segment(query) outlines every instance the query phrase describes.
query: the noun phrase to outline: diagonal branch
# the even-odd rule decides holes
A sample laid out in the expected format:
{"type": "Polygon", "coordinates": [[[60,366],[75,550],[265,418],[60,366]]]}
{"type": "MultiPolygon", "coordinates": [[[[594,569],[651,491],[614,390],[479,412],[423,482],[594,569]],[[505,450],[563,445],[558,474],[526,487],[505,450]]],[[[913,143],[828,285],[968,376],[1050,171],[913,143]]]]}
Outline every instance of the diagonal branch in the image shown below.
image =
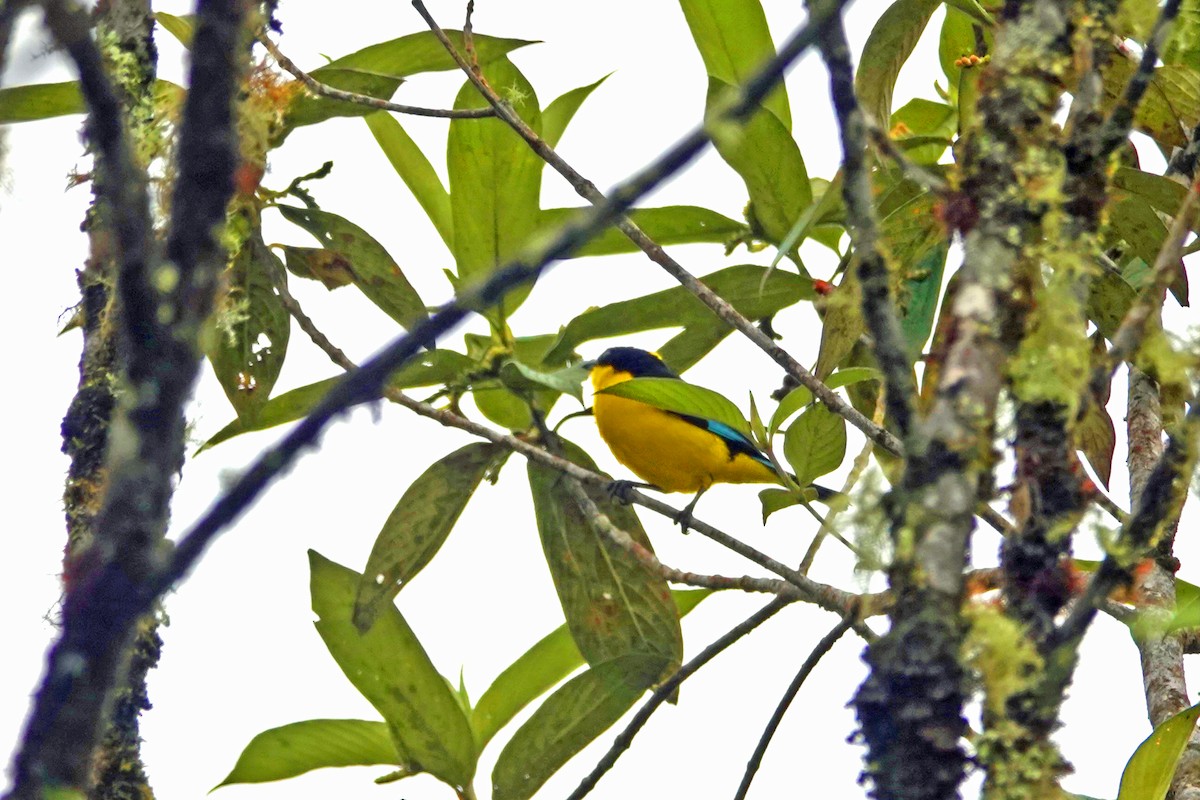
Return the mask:
{"type": "Polygon", "coordinates": [[[1109,115],[1102,138],[1102,155],[1111,154],[1127,139],[1132,129],[1137,108],[1153,79],[1160,53],[1167,39],[1167,34],[1181,7],[1183,0],[1167,0],[1160,12],[1147,42],[1137,69],[1130,79],[1120,100],[1109,115]]]}
{"type": "Polygon", "coordinates": [[[843,149],[843,195],[846,205],[848,228],[859,263],[858,273],[862,294],[862,313],[873,339],[873,352],[883,374],[885,390],[886,418],[895,428],[909,450],[919,449],[921,445],[913,438],[917,432],[913,420],[916,391],[913,373],[895,303],[891,294],[889,271],[880,244],[880,226],[875,208],[867,161],[867,124],[856,97],[849,49],[840,15],[836,15],[822,31],[820,46],[830,77],[830,91],[840,130],[843,149]]]}
{"type": "MultiPolygon", "coordinates": [[[[155,575],[144,601],[164,592],[187,574],[214,538],[240,515],[302,452],[315,445],[325,427],[348,409],[379,398],[390,374],[472,313],[497,304],[508,290],[532,282],[553,262],[566,258],[610,225],[644,195],[694,159],[709,142],[709,133],[701,126],[682,138],[661,156],[617,187],[610,198],[570,220],[554,235],[539,240],[522,255],[490,274],[483,282],[464,288],[457,298],[442,305],[437,311],[387,346],[331,390],[304,420],[261,456],[236,480],[179,542],[169,563],[155,575]]],[[[777,56],[769,61],[737,95],[723,118],[735,121],[747,115],[781,78],[786,67],[814,43],[819,25],[812,21],[797,31],[777,56]]]]}
{"type": "MultiPolygon", "coordinates": [[[[810,389],[821,402],[855,426],[870,439],[894,454],[900,454],[901,444],[897,438],[859,412],[806,369],[753,323],[693,276],[627,217],[622,216],[613,223],[654,262],[659,265],[726,323],[746,336],[800,383],[810,389]]],[[[421,0],[413,0],[413,5],[456,62],[503,121],[513,128],[537,155],[564,177],[579,195],[594,205],[606,203],[605,195],[590,181],[563,159],[499,97],[472,67],[440,28],[421,0]]],[[[831,0],[810,13],[808,23],[783,45],[774,61],[781,66],[777,73],[774,68],[762,71],[748,82],[722,115],[729,122],[742,122],[757,110],[759,100],[766,94],[764,80],[772,71],[771,84],[782,77],[782,65],[790,62],[794,54],[814,43],[818,31],[832,20],[848,0],[831,0]]]]}
{"type": "Polygon", "coordinates": [[[657,709],[674,695],[677,689],[684,681],[727,648],[765,622],[785,607],[790,601],[777,597],[712,643],[660,685],[642,707],[638,710],[625,728],[617,736],[608,750],[595,767],[569,796],[566,800],[581,800],[589,794],[599,781],[615,764],[618,759],[630,746],[634,738],[657,709]]]}
{"type": "Polygon", "coordinates": [[[1175,215],[1167,235],[1152,267],[1149,279],[1139,296],[1126,313],[1111,339],[1111,346],[1106,357],[1094,370],[1089,383],[1088,392],[1089,396],[1102,394],[1119,365],[1133,357],[1146,332],[1147,324],[1161,306],[1166,290],[1174,278],[1176,268],[1180,262],[1182,247],[1200,205],[1200,182],[1193,181],[1187,195],[1175,215]]]}
{"type": "Polygon", "coordinates": [[[472,119],[495,117],[495,112],[492,108],[469,109],[437,109],[399,104],[371,96],[339,89],[318,81],[300,68],[279,50],[278,46],[265,34],[260,34],[256,40],[265,47],[279,66],[299,80],[314,94],[332,99],[351,103],[381,110],[416,116],[458,119],[472,119]]]}
{"type": "MultiPolygon", "coordinates": [[[[1133,513],[1122,528],[1112,549],[1119,553],[1141,554],[1154,543],[1164,523],[1172,518],[1186,493],[1200,447],[1200,402],[1193,402],[1179,431],[1170,436],[1166,449],[1149,475],[1133,513]]],[[[1055,639],[1058,652],[1074,652],[1104,599],[1122,582],[1128,579],[1128,572],[1119,556],[1109,555],[1103,561],[1069,615],[1056,632],[1055,639]]],[[[1069,674],[1062,677],[1065,683],[1069,674]]]]}
{"type": "Polygon", "coordinates": [[[853,618],[845,617],[820,640],[803,663],[800,669],[785,691],[770,719],[748,763],[734,800],[745,800],[752,782],[760,766],[766,751],[784,716],[808,677],[820,661],[853,624],[853,618]]]}

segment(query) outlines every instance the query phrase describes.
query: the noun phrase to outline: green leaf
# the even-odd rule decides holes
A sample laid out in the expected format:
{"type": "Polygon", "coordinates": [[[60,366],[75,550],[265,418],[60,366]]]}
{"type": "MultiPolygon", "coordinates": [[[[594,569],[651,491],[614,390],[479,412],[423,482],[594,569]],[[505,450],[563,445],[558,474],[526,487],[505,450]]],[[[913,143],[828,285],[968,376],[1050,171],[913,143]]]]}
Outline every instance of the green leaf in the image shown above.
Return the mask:
{"type": "MultiPolygon", "coordinates": [[[[457,64],[432,32],[423,31],[372,45],[337,59],[309,73],[319,80],[326,70],[348,69],[400,78],[427,72],[458,70],[457,64]]],[[[481,65],[487,65],[512,51],[536,42],[525,40],[492,37],[475,33],[472,38],[474,51],[481,65]]],[[[465,48],[461,31],[446,29],[445,34],[460,52],[465,48]]]]}
{"type": "Polygon", "coordinates": [[[466,334],[464,338],[468,352],[477,362],[494,364],[498,368],[501,380],[487,379],[473,383],[471,389],[474,400],[481,413],[491,421],[514,431],[522,431],[532,427],[533,420],[530,404],[534,404],[544,414],[548,414],[561,393],[560,388],[552,388],[551,383],[571,390],[571,394],[581,397],[580,377],[575,372],[558,370],[568,361],[566,357],[552,357],[547,351],[556,338],[552,335],[518,337],[512,342],[511,353],[498,359],[492,351],[500,345],[494,337],[466,334]],[[542,380],[532,380],[533,375],[539,376],[542,380]]]}
{"type": "MultiPolygon", "coordinates": [[[[1131,252],[1147,264],[1155,263],[1168,235],[1167,227],[1149,201],[1138,196],[1127,195],[1111,204],[1108,215],[1109,233],[1115,233],[1128,244],[1131,252]]],[[[1181,305],[1186,306],[1188,301],[1188,289],[1185,266],[1181,257],[1173,267],[1176,276],[1169,288],[1181,305]]]]}
{"type": "Polygon", "coordinates": [[[968,15],[974,20],[987,28],[991,28],[995,23],[991,15],[978,0],[944,0],[947,7],[947,11],[954,10],[960,11],[968,15]]]}
{"type": "MultiPolygon", "coordinates": [[[[837,252],[839,244],[844,228],[837,220],[844,218],[844,202],[842,196],[843,179],[840,169],[832,181],[820,181],[824,186],[818,191],[814,191],[814,198],[794,222],[785,237],[779,242],[776,255],[772,260],[771,267],[773,270],[787,254],[795,252],[803,241],[810,236],[837,252]],[[821,227],[828,227],[831,222],[834,228],[832,241],[826,241],[821,235],[821,227]]],[[[813,187],[819,187],[817,178],[812,181],[813,187]]]]}
{"type": "MultiPolygon", "coordinates": [[[[584,657],[593,666],[631,655],[647,656],[656,666],[650,682],[679,665],[682,654],[682,640],[677,613],[664,578],[598,532],[565,490],[562,473],[531,461],[527,466],[537,525],[546,559],[572,636],[584,657]]],[[[653,549],[633,509],[614,501],[602,488],[589,487],[585,490],[609,520],[649,551],[653,549]]],[[[564,441],[568,457],[585,467],[596,469],[586,454],[576,446],[564,441]]]]}
{"type": "Polygon", "coordinates": [[[944,270],[949,250],[948,244],[943,242],[933,246],[908,274],[902,285],[904,294],[902,298],[903,314],[901,324],[911,361],[915,361],[920,355],[931,334],[935,315],[941,292],[944,270]]]}
{"type": "Polygon", "coordinates": [[[315,719],[293,723],[264,731],[254,736],[240,755],[233,769],[216,788],[233,784],[275,781],[297,776],[312,770],[327,767],[364,766],[384,764],[403,765],[385,722],[345,719],[315,719]]]}
{"type": "MultiPolygon", "coordinates": [[[[459,69],[456,64],[432,32],[426,31],[375,44],[335,60],[310,72],[314,79],[336,88],[386,99],[390,98],[405,77],[421,73],[459,69]]],[[[313,124],[336,116],[364,116],[376,112],[371,107],[305,94],[298,95],[289,109],[281,139],[296,127],[313,124]]],[[[476,53],[482,65],[532,42],[475,35],[473,39],[476,53]]],[[[463,47],[462,32],[447,29],[446,34],[461,52],[463,47]]]]}
{"type": "Polygon", "coordinates": [[[179,41],[185,48],[190,50],[194,34],[195,19],[194,15],[175,15],[163,12],[155,12],[154,16],[157,23],[179,41]]]}
{"type": "Polygon", "coordinates": [[[817,404],[805,411],[787,430],[784,441],[784,454],[795,473],[798,484],[803,487],[840,466],[845,455],[847,442],[845,419],[831,411],[823,405],[817,404]]]}
{"type": "Polygon", "coordinates": [[[369,632],[361,635],[352,622],[355,594],[362,577],[356,572],[337,564],[310,550],[312,607],[319,618],[315,625],[327,648],[349,680],[382,715],[407,762],[405,766],[428,773],[455,787],[467,786],[474,774],[477,756],[470,725],[447,681],[438,673],[412,630],[395,606],[384,609],[369,632]]]}
{"type": "Polygon", "coordinates": [[[606,75],[595,82],[591,84],[574,89],[563,94],[550,103],[542,112],[542,138],[550,147],[555,148],[573,117],[587,97],[610,76],[606,75]]]}
{"type": "MultiPolygon", "coordinates": [[[[669,206],[658,208],[635,209],[628,213],[631,220],[659,245],[665,246],[694,243],[724,243],[745,233],[747,229],[744,224],[707,209],[694,206],[669,206]]],[[[636,252],[640,249],[621,232],[614,228],[609,228],[577,251],[573,257],[598,256],[636,252]]],[[[586,210],[579,208],[542,209],[540,227],[546,231],[556,230],[573,216],[586,210]]]]}
{"type": "MultiPolygon", "coordinates": [[[[1191,65],[1165,64],[1157,69],[1135,115],[1135,128],[1149,135],[1164,149],[1187,146],[1186,131],[1190,131],[1200,119],[1200,71],[1191,65]]],[[[1138,61],[1133,55],[1118,52],[1103,73],[1103,107],[1105,112],[1109,112],[1123,94],[1126,85],[1137,69],[1138,61]]]]}
{"type": "Polygon", "coordinates": [[[1100,332],[1107,338],[1111,339],[1132,303],[1136,300],[1138,292],[1124,276],[1105,270],[1091,281],[1086,308],[1088,319],[1095,323],[1100,332]]]}
{"type": "Polygon", "coordinates": [[[551,695],[517,731],[501,752],[492,774],[493,800],[527,800],[564,764],[622,716],[641,696],[647,685],[645,681],[659,662],[642,656],[627,656],[592,668],[571,680],[551,695]]]}
{"type": "Polygon", "coordinates": [[[888,7],[877,21],[866,41],[855,78],[855,89],[864,110],[880,125],[891,119],[892,97],[897,77],[921,36],[932,14],[940,4],[942,0],[897,0],[888,7]]]}
{"type": "Polygon", "coordinates": [[[836,389],[869,380],[881,381],[881,372],[877,369],[866,367],[848,367],[840,370],[831,375],[826,379],[825,384],[831,389],[836,389]]]}
{"type": "Polygon", "coordinates": [[[86,113],[86,108],[76,81],[58,83],[17,86],[0,89],[0,124],[6,124],[47,119],[65,115],[86,113]]]}
{"type": "MultiPolygon", "coordinates": [[[[799,386],[791,391],[780,402],[772,416],[768,430],[773,436],[789,418],[801,409],[813,402],[814,396],[807,387],[799,386]]],[[[867,367],[850,367],[839,370],[828,377],[824,382],[828,388],[835,389],[868,380],[880,380],[880,370],[867,367]]]]}
{"type": "Polygon", "coordinates": [[[1186,186],[1169,178],[1130,167],[1120,167],[1113,173],[1112,186],[1130,194],[1141,197],[1157,210],[1169,216],[1175,216],[1187,194],[1186,186]]]}
{"type": "MultiPolygon", "coordinates": [[[[958,115],[956,107],[922,98],[914,98],[892,114],[891,121],[892,135],[910,160],[923,165],[935,165],[949,146],[958,128],[958,115]],[[926,143],[916,145],[917,141],[926,143]]],[[[957,74],[954,79],[957,86],[957,74]]]]}
{"type": "Polygon", "coordinates": [[[1200,703],[1178,713],[1158,726],[1138,747],[1126,765],[1121,778],[1118,800],[1163,800],[1167,795],[1175,769],[1200,716],[1200,703]]]}
{"type": "MultiPolygon", "coordinates": [[[[284,116],[283,124],[274,136],[272,146],[279,146],[294,129],[320,123],[337,117],[361,117],[378,113],[376,108],[363,104],[340,100],[309,93],[302,88],[292,100],[284,116]]],[[[339,69],[323,68],[319,80],[333,88],[386,101],[391,99],[403,81],[399,78],[351,69],[339,69]]]]}
{"type": "MultiPolygon", "coordinates": [[[[765,111],[758,111],[740,127],[722,125],[714,130],[713,143],[720,156],[742,177],[749,195],[751,226],[770,242],[777,244],[785,238],[795,222],[812,202],[813,196],[805,164],[799,148],[785,124],[774,115],[765,111]]],[[[710,78],[706,110],[710,114],[721,105],[731,87],[715,78],[710,78]]]]}
{"type": "Polygon", "coordinates": [[[450,197],[431,163],[390,112],[377,112],[367,115],[364,119],[372,134],[387,158],[427,215],[447,247],[453,245],[453,233],[450,197]]]}
{"type": "MultiPolygon", "coordinates": [[[[497,119],[451,120],[447,157],[455,257],[459,281],[476,282],[518,254],[537,228],[541,219],[540,196],[543,162],[507,124],[497,119]]],[[[535,91],[520,71],[507,59],[500,59],[485,67],[485,78],[535,132],[541,130],[541,115],[535,91]]],[[[506,319],[528,295],[531,287],[527,286],[510,292],[496,309],[487,314],[494,321],[506,319]]],[[[487,103],[469,80],[458,93],[454,109],[487,107],[487,103]]]]}
{"type": "Polygon", "coordinates": [[[939,37],[939,60],[943,73],[951,86],[957,86],[962,68],[954,64],[959,59],[976,53],[975,23],[969,15],[948,5],[946,11],[939,37]]]}
{"type": "Polygon", "coordinates": [[[227,272],[228,292],[224,301],[225,306],[215,317],[226,321],[218,324],[206,353],[219,382],[240,419],[252,421],[268,399],[284,363],[290,334],[290,317],[275,289],[273,275],[284,278],[283,264],[262,241],[260,231],[254,229],[227,272]]]}
{"type": "Polygon", "coordinates": [[[1112,462],[1116,441],[1116,434],[1113,422],[1106,408],[1093,402],[1088,404],[1085,414],[1078,422],[1075,429],[1076,444],[1082,451],[1104,486],[1108,487],[1111,475],[1112,462]]]}
{"type": "MultiPolygon", "coordinates": [[[[546,636],[523,654],[500,674],[479,699],[472,716],[472,725],[481,751],[494,735],[509,722],[528,704],[557,684],[585,663],[566,625],[562,625],[546,636]]],[[[683,618],[713,591],[708,589],[692,589],[671,591],[679,617],[683,618]]]]}
{"type": "Polygon", "coordinates": [[[790,417],[801,409],[813,402],[814,397],[810,389],[803,386],[799,386],[787,394],[780,402],[772,416],[768,430],[771,435],[775,434],[790,417]]]}
{"type": "Polygon", "coordinates": [[[375,541],[356,593],[353,622],[362,633],[369,630],[380,612],[429,562],[441,547],[487,471],[501,450],[491,443],[471,443],[433,463],[406,490],[386,520],[375,541]]]}
{"type": "Polygon", "coordinates": [[[744,416],[735,404],[717,392],[673,378],[645,377],[623,381],[603,389],[601,393],[631,399],[668,411],[720,422],[748,436],[752,433],[744,416]]]}
{"type": "Polygon", "coordinates": [[[759,496],[762,512],[762,520],[765,525],[769,517],[777,511],[796,505],[801,502],[799,497],[789,490],[776,488],[768,488],[760,491],[759,496]]]}
{"type": "MultiPolygon", "coordinates": [[[[301,419],[315,406],[342,377],[335,376],[284,393],[272,398],[260,408],[254,420],[236,420],[225,426],[198,450],[197,454],[237,435],[262,430],[301,419]]],[[[422,387],[455,381],[475,366],[475,362],[460,353],[447,350],[433,350],[417,355],[389,379],[389,386],[399,389],[422,387]]]]}
{"type": "Polygon", "coordinates": [[[288,245],[275,246],[285,254],[287,272],[301,278],[320,281],[329,291],[354,283],[354,274],[348,261],[340,253],[322,248],[299,247],[288,245]]]}
{"type": "MultiPolygon", "coordinates": [[[[58,83],[25,85],[0,88],[0,125],[43,120],[68,115],[85,113],[87,109],[76,81],[58,83]]],[[[177,85],[165,80],[157,80],[155,84],[155,102],[161,104],[171,102],[183,90],[177,85]]]]}
{"type": "MultiPolygon", "coordinates": [[[[728,86],[743,86],[776,52],[762,7],[759,0],[679,0],[692,36],[710,77],[728,86]]],[[[760,103],[780,122],[785,131],[791,132],[791,116],[786,90],[782,84],[760,103]]]]}
{"type": "Polygon", "coordinates": [[[582,402],[582,384],[588,374],[587,370],[578,365],[551,372],[546,372],[534,369],[518,361],[510,361],[501,367],[501,380],[507,387],[525,392],[548,388],[557,393],[568,394],[582,402]]]}
{"type": "MultiPolygon", "coordinates": [[[[592,309],[571,320],[563,330],[547,358],[564,358],[583,342],[648,330],[671,327],[688,327],[699,324],[706,328],[716,325],[721,329],[730,330],[707,307],[683,286],[670,289],[592,309]]],[[[752,319],[764,318],[803,299],[813,299],[812,283],[792,273],[777,271],[770,272],[762,266],[742,265],[727,268],[700,278],[703,283],[734,306],[740,313],[752,319]]],[[[681,369],[674,360],[666,359],[673,368],[681,369]]]]}
{"type": "Polygon", "coordinates": [[[305,229],[327,249],[335,252],[344,258],[353,275],[355,284],[367,298],[404,327],[409,328],[428,317],[425,305],[398,265],[381,245],[365,231],[353,223],[335,214],[323,210],[277,205],[278,209],[287,220],[305,229]]]}
{"type": "Polygon", "coordinates": [[[710,320],[697,322],[688,326],[657,349],[664,362],[679,374],[691,368],[730,334],[733,330],[714,315],[710,320]]]}

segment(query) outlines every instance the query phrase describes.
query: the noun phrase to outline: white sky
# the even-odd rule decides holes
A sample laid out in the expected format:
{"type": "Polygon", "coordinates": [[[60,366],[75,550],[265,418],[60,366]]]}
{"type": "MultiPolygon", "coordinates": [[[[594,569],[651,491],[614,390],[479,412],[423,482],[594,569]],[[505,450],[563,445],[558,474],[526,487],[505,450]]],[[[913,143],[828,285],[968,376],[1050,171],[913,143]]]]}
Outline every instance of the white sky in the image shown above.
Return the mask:
{"type": "MultiPolygon", "coordinates": [[[[363,409],[330,429],[317,456],[308,456],[218,542],[169,603],[163,662],[150,678],[154,710],[143,716],[144,750],[153,786],[163,800],[198,800],[227,773],[252,735],[269,727],[318,717],[378,718],[340,673],[310,624],[306,549],[361,570],[379,527],[402,492],[429,462],[470,439],[390,406],[376,419],[363,409]]],[[[59,424],[76,386],[79,333],[55,338],[65,310],[77,300],[74,272],[86,255],[79,227],[88,197],[86,188],[64,192],[66,174],[81,158],[77,117],[12,127],[0,211],[0,240],[9,254],[10,300],[0,322],[8,366],[0,410],[8,421],[4,491],[10,555],[0,563],[0,597],[9,655],[0,700],[0,754],[14,746],[51,637],[63,533],[60,495],[67,460],[59,452],[59,424]]],[[[675,2],[558,3],[541,0],[507,3],[478,2],[477,32],[545,41],[512,55],[537,90],[541,103],[616,70],[580,111],[558,149],[570,162],[603,188],[646,163],[699,120],[706,87],[703,67],[675,2]]],[[[454,678],[461,667],[475,699],[505,666],[563,620],[539,547],[521,459],[513,457],[497,486],[483,486],[438,557],[400,597],[401,608],[442,673],[454,678]]],[[[836,619],[797,604],[713,662],[684,686],[679,706],[663,707],[594,793],[594,797],[732,796],[762,727],[801,660],[836,619]]],[[[334,173],[311,188],[322,207],[352,219],[387,246],[428,303],[449,297],[442,271],[453,261],[360,120],[337,120],[295,132],[273,158],[266,184],[277,189],[333,157],[334,173]]],[[[855,725],[845,704],[863,676],[859,641],[849,636],[816,668],[777,735],[751,794],[764,799],[785,792],[840,800],[859,797],[860,747],[844,743],[855,725]]],[[[1147,730],[1136,651],[1122,627],[1104,617],[1085,643],[1084,666],[1066,709],[1060,740],[1078,772],[1067,788],[1094,796],[1115,796],[1121,767],[1147,730]]],[[[512,322],[518,336],[550,332],[587,307],[670,287],[671,279],[640,255],[577,261],[551,271],[512,322]]],[[[409,4],[343,0],[335,8],[284,3],[282,50],[304,68],[423,27],[409,4]]],[[[779,513],[762,529],[754,487],[719,487],[705,498],[698,515],[786,562],[798,562],[813,530],[801,511],[779,513]]],[[[364,797],[451,798],[452,790],[424,776],[379,789],[370,783],[383,767],[320,771],[286,782],[221,789],[223,800],[269,800],[346,793],[364,797]]],[[[294,278],[292,291],[327,334],[358,361],[398,333],[391,320],[349,289],[333,293],[294,278]]],[[[810,56],[788,77],[795,127],[811,175],[830,178],[838,155],[824,73],[810,56]]],[[[235,439],[187,463],[174,503],[175,535],[201,514],[227,477],[281,434],[274,430],[235,439]]],[[[689,373],[689,379],[743,400],[747,386],[763,401],[779,382],[778,370],[753,347],[735,339],[689,373]]],[[[647,204],[696,203],[739,219],[746,197],[741,181],[711,153],[693,169],[656,193],[647,204]]],[[[762,572],[696,535],[681,537],[666,520],[642,513],[662,560],[685,570],[734,574],[762,572]]],[[[766,600],[724,593],[709,599],[683,623],[688,658],[766,600]]],[[[69,79],[61,60],[48,55],[31,17],[18,38],[4,85],[69,79]]],[[[278,392],[332,375],[337,369],[295,328],[278,392]]],[[[898,85],[896,107],[915,94],[933,98],[939,13],[898,85]]],[[[222,393],[206,369],[191,412],[198,444],[233,418],[222,393]]],[[[804,362],[815,359],[819,328],[810,307],[796,306],[777,320],[785,345],[804,362]]],[[[447,107],[463,81],[456,72],[415,78],[401,88],[396,101],[447,107]]],[[[723,257],[719,245],[673,247],[672,253],[695,274],[737,263],[769,263],[771,252],[723,257]]],[[[551,779],[538,797],[565,796],[606,749],[620,724],[551,779]]],[[[403,123],[444,176],[446,121],[404,118],[403,123]]],[[[831,543],[821,555],[813,577],[854,589],[851,561],[831,543]]],[[[589,420],[565,428],[611,472],[626,475],[602,447],[589,420]]],[[[857,2],[846,24],[857,52],[883,2],[857,2]]],[[[797,2],[763,2],[777,42],[795,27],[797,2]]],[[[166,32],[159,34],[161,76],[182,82],[181,50],[166,32]]],[[[548,169],[543,184],[544,206],[583,204],[567,185],[548,169]]],[[[266,239],[312,246],[308,235],[268,215],[266,239]]],[[[513,724],[485,752],[475,786],[486,798],[491,767],[513,724]]],[[[461,25],[460,3],[429,4],[445,28],[461,25]]],[[[977,561],[994,563],[997,538],[984,530],[976,539],[977,561]]],[[[1126,478],[1119,448],[1112,480],[1120,503],[1126,478]]],[[[633,344],[661,345],[662,332],[630,338],[633,344]]],[[[1183,577],[1200,578],[1185,550],[1183,577]]],[[[189,9],[176,1],[160,9],[185,14],[189,9]]],[[[1080,556],[1095,556],[1095,546],[1080,541],[1080,556]]]]}

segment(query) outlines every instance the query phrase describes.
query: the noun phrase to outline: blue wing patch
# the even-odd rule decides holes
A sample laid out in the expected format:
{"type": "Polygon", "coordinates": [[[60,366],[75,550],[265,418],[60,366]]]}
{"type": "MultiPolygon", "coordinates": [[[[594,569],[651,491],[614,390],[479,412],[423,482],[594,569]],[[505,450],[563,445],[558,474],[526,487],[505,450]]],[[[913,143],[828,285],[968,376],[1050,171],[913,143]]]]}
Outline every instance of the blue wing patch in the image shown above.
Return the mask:
{"type": "Polygon", "coordinates": [[[705,429],[722,439],[728,448],[731,461],[738,453],[743,454],[757,461],[770,469],[774,469],[769,459],[754,444],[747,436],[730,426],[718,421],[688,415],[678,414],[681,418],[692,424],[705,429]]]}

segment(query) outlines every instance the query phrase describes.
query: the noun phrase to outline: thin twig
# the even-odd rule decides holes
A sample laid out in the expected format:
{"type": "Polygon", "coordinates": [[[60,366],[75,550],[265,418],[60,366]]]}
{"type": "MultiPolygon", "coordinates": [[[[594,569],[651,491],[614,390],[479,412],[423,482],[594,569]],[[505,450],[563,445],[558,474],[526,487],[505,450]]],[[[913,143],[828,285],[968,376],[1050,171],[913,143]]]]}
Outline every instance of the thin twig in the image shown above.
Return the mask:
{"type": "MultiPolygon", "coordinates": [[[[1132,514],[1122,528],[1113,549],[1120,553],[1142,553],[1150,544],[1160,525],[1169,518],[1186,488],[1196,461],[1198,444],[1196,440],[1200,424],[1200,402],[1195,402],[1188,411],[1181,429],[1170,437],[1162,456],[1148,476],[1145,487],[1132,514]]],[[[1127,576],[1127,571],[1118,557],[1110,555],[1103,560],[1069,615],[1055,633],[1056,648],[1073,648],[1078,645],[1102,602],[1127,576]]]]}
{"type": "Polygon", "coordinates": [[[474,119],[495,117],[495,111],[490,108],[466,109],[439,109],[404,105],[371,96],[339,89],[318,81],[300,68],[280,51],[277,45],[265,34],[260,34],[256,40],[265,47],[279,66],[299,80],[314,94],[332,99],[387,111],[416,116],[458,119],[474,119]]]}
{"type": "Polygon", "coordinates": [[[673,695],[680,684],[723,651],[783,609],[790,602],[777,596],[757,612],[716,640],[659,686],[616,738],[606,753],[591,772],[568,797],[567,800],[580,800],[590,793],[600,780],[613,766],[656,710],[673,695]]]}
{"type": "MultiPolygon", "coordinates": [[[[353,407],[380,397],[389,376],[415,354],[457,326],[467,315],[499,303],[507,291],[535,280],[552,263],[567,257],[614,222],[643,196],[694,159],[711,140],[703,125],[685,136],[662,155],[616,188],[612,197],[568,221],[554,236],[541,239],[513,261],[491,273],[483,282],[464,288],[456,299],[446,303],[335,386],[295,428],[251,465],[179,541],[171,559],[150,588],[156,596],[184,577],[218,533],[233,522],[301,453],[314,445],[323,429],[334,419],[353,407]]],[[[731,120],[741,119],[781,79],[784,69],[815,41],[819,25],[811,22],[798,31],[776,57],[770,60],[743,88],[725,116],[731,120]]]]}
{"type": "Polygon", "coordinates": [[[752,782],[761,764],[765,752],[784,717],[805,681],[819,662],[852,625],[853,619],[848,617],[842,619],[816,646],[806,659],[779,702],[762,734],[748,763],[734,800],[745,800],[752,782]]]}
{"type": "Polygon", "coordinates": [[[1137,108],[1153,79],[1160,52],[1166,41],[1168,30],[1181,9],[1181,0],[1167,0],[1160,12],[1147,42],[1137,69],[1130,79],[1120,100],[1109,115],[1102,139],[1102,155],[1110,154],[1126,140],[1132,129],[1137,108]]]}
{"type": "MultiPolygon", "coordinates": [[[[813,375],[759,328],[687,271],[626,216],[615,221],[615,226],[633,242],[654,262],[659,265],[707,306],[722,320],[745,335],[801,384],[809,388],[820,401],[858,428],[869,438],[895,454],[900,454],[901,444],[892,434],[869,420],[813,375]]],[[[439,40],[502,120],[511,126],[537,155],[564,177],[580,196],[595,205],[606,203],[605,194],[563,159],[502,100],[471,67],[430,14],[421,0],[413,0],[413,5],[439,40]]],[[[779,55],[790,61],[790,53],[812,44],[817,30],[829,22],[848,0],[834,0],[811,14],[807,24],[780,48],[779,55]]],[[[758,100],[766,94],[760,91],[757,76],[746,84],[739,96],[725,109],[724,118],[733,122],[743,121],[758,109],[758,100]]]]}
{"type": "Polygon", "coordinates": [[[894,163],[905,177],[927,190],[939,194],[946,194],[949,190],[948,184],[931,170],[915,163],[902,151],[888,133],[878,122],[864,118],[867,136],[875,149],[894,163]]]}
{"type": "MultiPolygon", "coordinates": [[[[670,581],[716,589],[741,589],[745,591],[766,592],[808,600],[828,610],[841,612],[858,602],[858,596],[805,578],[802,584],[748,576],[732,577],[691,573],[663,565],[654,554],[646,550],[613,524],[591,504],[591,508],[585,510],[585,516],[599,518],[598,526],[609,538],[670,581]]],[[[446,426],[466,431],[518,453],[531,460],[555,469],[576,480],[595,486],[608,486],[612,481],[608,476],[593,472],[521,438],[499,432],[454,413],[416,400],[397,389],[388,387],[382,392],[385,398],[446,426]]],[[[314,323],[287,289],[279,275],[274,280],[283,306],[315,344],[336,364],[350,373],[358,367],[314,323]]],[[[630,500],[669,518],[674,518],[679,512],[665,504],[636,493],[630,500]]],[[[739,542],[735,551],[762,566],[781,565],[765,554],[739,542]]],[[[698,520],[693,528],[722,543],[738,540],[698,520]]],[[[578,500],[591,501],[584,494],[578,500]]]]}
{"type": "Polygon", "coordinates": [[[1086,393],[1087,397],[1101,396],[1119,365],[1132,357],[1143,339],[1148,321],[1161,306],[1164,295],[1174,276],[1174,270],[1179,264],[1182,245],[1190,230],[1200,196],[1200,181],[1193,181],[1188,193],[1174,217],[1170,228],[1152,268],[1150,279],[1124,316],[1118,328],[1110,338],[1111,346],[1106,357],[1094,368],[1086,393]]]}
{"type": "Polygon", "coordinates": [[[863,316],[873,339],[872,351],[883,375],[887,420],[899,434],[906,447],[913,449],[918,431],[914,421],[916,388],[903,332],[891,292],[889,271],[880,247],[880,231],[866,157],[866,123],[855,93],[853,69],[841,17],[837,14],[821,31],[820,48],[830,76],[830,92],[839,125],[843,149],[843,191],[849,231],[859,263],[858,274],[861,287],[863,316]]]}

